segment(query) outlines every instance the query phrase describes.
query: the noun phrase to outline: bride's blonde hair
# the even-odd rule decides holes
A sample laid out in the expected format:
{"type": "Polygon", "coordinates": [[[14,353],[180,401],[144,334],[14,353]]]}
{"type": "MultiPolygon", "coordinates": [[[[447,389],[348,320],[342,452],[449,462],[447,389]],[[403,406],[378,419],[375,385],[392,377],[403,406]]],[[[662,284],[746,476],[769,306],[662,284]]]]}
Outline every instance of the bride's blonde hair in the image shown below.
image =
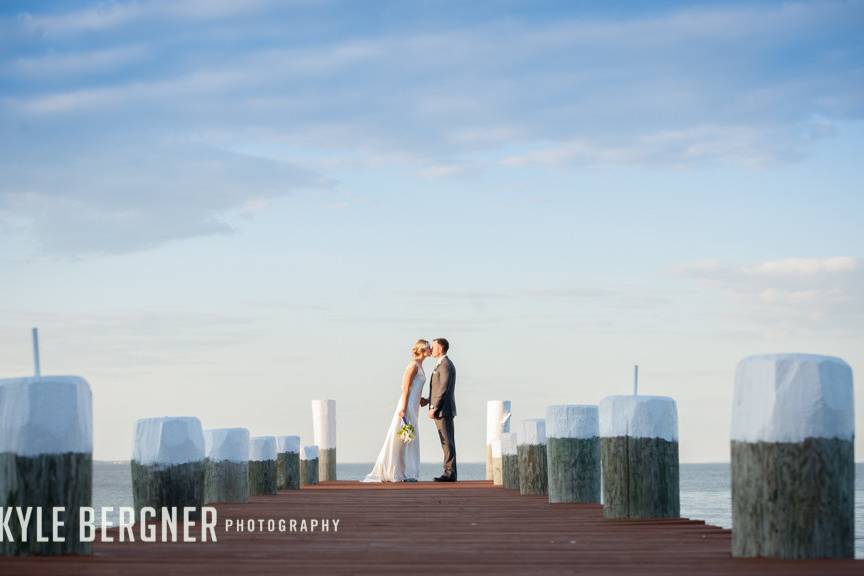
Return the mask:
{"type": "Polygon", "coordinates": [[[425,350],[429,349],[430,345],[428,341],[423,339],[418,339],[415,343],[412,349],[412,353],[415,360],[422,358],[424,354],[425,350]]]}

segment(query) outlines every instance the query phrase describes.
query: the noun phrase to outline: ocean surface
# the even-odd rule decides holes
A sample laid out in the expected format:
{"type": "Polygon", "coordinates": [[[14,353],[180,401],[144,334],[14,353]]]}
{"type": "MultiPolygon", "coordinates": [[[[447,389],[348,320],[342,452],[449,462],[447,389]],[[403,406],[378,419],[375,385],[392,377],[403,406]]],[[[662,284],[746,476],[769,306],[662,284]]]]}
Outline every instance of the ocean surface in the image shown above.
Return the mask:
{"type": "MultiPolygon", "coordinates": [[[[711,524],[731,529],[731,485],[729,464],[682,464],[680,468],[681,514],[685,517],[704,520],[711,524]]],[[[132,506],[130,467],[128,463],[96,462],[94,466],[94,507],[115,507],[115,514],[108,516],[116,523],[116,508],[122,506],[132,506]]],[[[864,558],[864,463],[858,463],[856,467],[855,493],[856,541],[856,558],[864,558]]],[[[346,480],[359,480],[372,469],[372,463],[348,463],[337,466],[337,477],[346,480]]],[[[481,480],[485,478],[485,463],[459,463],[459,474],[461,480],[481,480]]],[[[441,473],[440,463],[429,464],[425,463],[421,465],[421,480],[430,480],[441,473]]]]}

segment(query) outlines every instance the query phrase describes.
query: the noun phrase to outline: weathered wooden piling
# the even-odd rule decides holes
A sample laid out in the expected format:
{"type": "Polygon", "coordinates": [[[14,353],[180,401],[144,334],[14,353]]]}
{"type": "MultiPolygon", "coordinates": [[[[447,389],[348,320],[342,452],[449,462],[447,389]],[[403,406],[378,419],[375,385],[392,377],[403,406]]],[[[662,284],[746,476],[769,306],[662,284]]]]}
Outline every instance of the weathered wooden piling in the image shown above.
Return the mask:
{"type": "Polygon", "coordinates": [[[599,503],[601,495],[601,475],[598,407],[591,405],[561,405],[546,407],[546,420],[548,481],[549,503],[599,503]]]}
{"type": "MultiPolygon", "coordinates": [[[[502,433],[509,433],[510,429],[511,409],[511,402],[506,400],[492,400],[487,402],[487,424],[486,447],[486,480],[494,480],[494,469],[496,465],[492,451],[492,447],[495,441],[499,440],[502,433]]],[[[498,462],[496,466],[500,467],[502,463],[498,462]]]]}
{"type": "Polygon", "coordinates": [[[732,555],[738,557],[769,557],[787,559],[852,558],[854,553],[854,414],[852,369],[842,360],[834,357],[800,354],[777,354],[745,358],[737,366],[731,433],[732,512],[732,555]]]}
{"type": "Polygon", "coordinates": [[[248,477],[250,438],[248,429],[243,428],[206,429],[204,433],[205,443],[205,503],[230,502],[240,503],[247,502],[250,494],[248,477]]]}
{"type": "Polygon", "coordinates": [[[548,480],[546,446],[545,423],[544,419],[530,419],[522,421],[521,431],[518,436],[519,489],[522,495],[533,494],[548,494],[548,480]]]}
{"type": "Polygon", "coordinates": [[[259,436],[250,438],[249,481],[250,495],[273,495],[277,493],[277,442],[275,436],[259,436]]]}
{"type": "Polygon", "coordinates": [[[295,490],[300,488],[300,462],[299,458],[300,442],[300,436],[277,436],[277,488],[280,490],[295,490]]]}
{"type": "Polygon", "coordinates": [[[157,518],[161,518],[162,507],[173,508],[194,507],[200,510],[204,502],[204,485],[205,451],[203,431],[200,421],[195,417],[158,417],[141,419],[136,422],[133,455],[131,463],[133,500],[137,517],[145,506],[155,508],[157,518]]]}
{"type": "Polygon", "coordinates": [[[314,445],[301,446],[300,453],[300,486],[314,485],[319,483],[319,448],[314,445]]]}
{"type": "Polygon", "coordinates": [[[319,481],[328,481],[337,480],[336,463],[336,405],[335,400],[312,400],[314,442],[319,450],[319,481]]]}
{"type": "Polygon", "coordinates": [[[676,517],[680,516],[677,412],[675,400],[669,397],[628,395],[607,397],[599,404],[599,417],[604,513],[606,518],[634,518],[639,519],[676,517]]]}
{"type": "Polygon", "coordinates": [[[502,486],[506,489],[519,490],[519,473],[518,450],[518,435],[515,433],[502,433],[501,438],[502,464],[502,486]]]}
{"type": "Polygon", "coordinates": [[[493,485],[502,486],[503,482],[502,441],[500,437],[494,440],[491,445],[492,459],[492,468],[493,476],[492,474],[493,485]]]}
{"type": "Polygon", "coordinates": [[[0,555],[38,555],[91,554],[91,545],[80,540],[80,509],[92,506],[92,398],[89,384],[82,378],[74,376],[39,376],[0,380],[0,505],[4,510],[17,507],[32,509],[27,529],[23,530],[17,515],[13,513],[8,524],[13,540],[0,536],[0,555]],[[44,533],[51,535],[53,524],[53,510],[57,506],[65,509],[58,519],[65,524],[56,529],[63,542],[41,541],[37,536],[37,523],[44,527],[44,533]]]}

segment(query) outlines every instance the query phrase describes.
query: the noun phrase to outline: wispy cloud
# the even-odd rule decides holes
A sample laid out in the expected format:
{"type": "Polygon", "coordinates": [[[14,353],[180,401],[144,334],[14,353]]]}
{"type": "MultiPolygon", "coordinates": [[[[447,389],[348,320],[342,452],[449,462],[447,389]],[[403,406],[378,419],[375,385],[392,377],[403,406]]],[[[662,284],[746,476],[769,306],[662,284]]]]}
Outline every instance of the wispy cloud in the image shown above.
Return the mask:
{"type": "MultiPolygon", "coordinates": [[[[555,18],[517,19],[504,9],[473,20],[446,11],[432,22],[397,11],[373,23],[357,19],[350,2],[297,3],[205,1],[187,3],[140,1],[102,3],[71,11],[65,6],[3,20],[2,28],[21,44],[9,52],[0,103],[0,170],[39,172],[34,152],[50,142],[52,166],[73,168],[82,163],[113,181],[113,197],[132,214],[140,214],[134,182],[151,182],[154,176],[116,156],[117,141],[130,157],[149,156],[152,142],[194,143],[277,159],[291,165],[313,166],[322,173],[356,167],[411,172],[421,178],[446,178],[496,171],[611,164],[694,166],[721,163],[759,167],[802,160],[816,139],[830,137],[838,124],[864,117],[864,73],[856,25],[864,16],[864,5],[853,1],[665,8],[628,16],[563,12],[555,18]],[[303,34],[291,35],[273,23],[286,19],[303,34]],[[97,167],[92,157],[112,160],[97,167]],[[82,157],[82,139],[89,157],[82,157]]],[[[10,217],[28,217],[38,232],[59,229],[50,215],[72,209],[104,221],[106,211],[74,180],[89,181],[74,168],[70,185],[58,185],[61,195],[14,180],[0,188],[0,207],[10,217]]],[[[235,208],[263,195],[254,190],[229,206],[211,210],[185,229],[209,234],[223,230],[218,210],[235,208]]],[[[151,234],[165,227],[145,227],[134,232],[158,243],[177,234],[151,234]]],[[[134,220],[117,220],[116,233],[135,229],[134,220]]],[[[140,238],[120,243],[127,248],[152,244],[140,238]]],[[[209,185],[206,179],[188,179],[190,185],[209,185]]]]}
{"type": "Polygon", "coordinates": [[[797,332],[817,330],[824,331],[840,331],[857,329],[864,317],[864,258],[858,257],[838,256],[822,258],[791,258],[736,265],[712,261],[697,262],[686,266],[683,271],[687,276],[707,282],[731,295],[741,316],[767,330],[779,329],[797,332]]]}
{"type": "Polygon", "coordinates": [[[84,73],[103,72],[113,70],[146,57],[150,52],[145,46],[140,44],[114,47],[104,49],[75,52],[53,53],[31,57],[23,57],[14,61],[11,66],[12,71],[27,77],[49,77],[53,78],[84,73]]]}
{"type": "Polygon", "coordinates": [[[76,10],[65,10],[58,13],[38,14],[25,13],[19,16],[22,26],[29,32],[48,35],[65,35],[107,30],[151,20],[185,20],[190,21],[228,18],[241,13],[259,10],[272,2],[260,0],[248,0],[237,2],[230,0],[186,0],[182,2],[176,2],[169,0],[134,0],[126,2],[114,1],[101,2],[94,6],[76,10]]]}
{"type": "Polygon", "coordinates": [[[72,255],[120,252],[148,248],[167,241],[206,235],[231,233],[232,227],[224,218],[231,212],[245,213],[266,209],[267,201],[302,190],[326,187],[331,183],[313,172],[284,163],[200,147],[180,146],[167,142],[149,141],[146,148],[119,148],[112,151],[88,150],[82,156],[55,162],[51,171],[26,166],[10,169],[0,187],[0,209],[25,219],[45,250],[51,253],[72,255]]]}

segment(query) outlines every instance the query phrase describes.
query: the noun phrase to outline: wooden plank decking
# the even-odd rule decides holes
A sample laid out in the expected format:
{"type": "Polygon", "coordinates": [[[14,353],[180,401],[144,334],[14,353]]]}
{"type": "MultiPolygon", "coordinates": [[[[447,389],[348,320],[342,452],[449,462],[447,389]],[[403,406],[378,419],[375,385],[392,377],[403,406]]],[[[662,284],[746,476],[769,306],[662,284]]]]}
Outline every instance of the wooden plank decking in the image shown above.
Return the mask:
{"type": "Polygon", "coordinates": [[[695,520],[637,521],[604,521],[600,505],[549,505],[544,497],[530,497],[491,486],[490,482],[428,483],[388,485],[366,485],[353,482],[331,482],[312,488],[253,498],[245,505],[220,505],[217,543],[96,543],[92,557],[36,558],[0,558],[0,574],[31,575],[62,574],[135,576],[140,574],[177,575],[257,574],[457,574],[741,574],[864,574],[864,561],[805,561],[737,560],[730,557],[730,532],[695,520]],[[340,518],[339,531],[324,533],[225,533],[223,524],[227,518],[280,519],[340,518]]]}

